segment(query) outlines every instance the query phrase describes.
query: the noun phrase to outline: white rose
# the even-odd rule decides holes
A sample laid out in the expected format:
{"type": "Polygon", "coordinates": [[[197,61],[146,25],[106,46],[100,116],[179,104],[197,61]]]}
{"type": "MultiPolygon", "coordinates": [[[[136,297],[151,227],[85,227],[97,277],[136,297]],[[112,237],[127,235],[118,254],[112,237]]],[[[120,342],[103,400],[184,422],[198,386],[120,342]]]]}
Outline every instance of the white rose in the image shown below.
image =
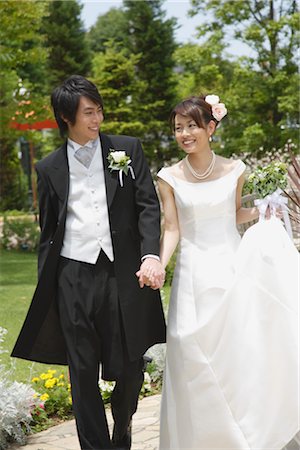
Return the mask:
{"type": "Polygon", "coordinates": [[[219,103],[215,105],[212,105],[212,114],[215,119],[219,121],[227,114],[227,110],[224,104],[225,103],[219,103]]]}
{"type": "Polygon", "coordinates": [[[115,151],[111,153],[112,157],[114,161],[114,162],[119,163],[126,157],[126,155],[125,151],[115,151]]]}
{"type": "Polygon", "coordinates": [[[205,98],[205,100],[208,104],[213,105],[218,104],[219,102],[219,97],[216,95],[207,95],[205,98]]]}

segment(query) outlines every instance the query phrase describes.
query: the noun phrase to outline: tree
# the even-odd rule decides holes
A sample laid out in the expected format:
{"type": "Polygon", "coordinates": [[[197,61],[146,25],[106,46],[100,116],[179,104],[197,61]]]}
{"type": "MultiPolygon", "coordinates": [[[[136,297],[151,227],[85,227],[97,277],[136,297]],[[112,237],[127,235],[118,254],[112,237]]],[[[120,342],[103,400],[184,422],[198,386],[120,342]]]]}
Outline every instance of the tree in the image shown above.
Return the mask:
{"type": "MultiPolygon", "coordinates": [[[[226,59],[223,54],[224,45],[219,41],[214,43],[210,42],[201,45],[189,43],[180,46],[175,52],[174,56],[177,66],[177,74],[176,72],[178,101],[183,99],[192,95],[199,95],[218,94],[223,102],[227,103],[227,93],[231,85],[235,66],[236,64],[226,59]]],[[[220,153],[224,153],[223,144],[223,133],[227,126],[227,118],[224,118],[214,138],[214,149],[220,153]]]]}
{"type": "Polygon", "coordinates": [[[170,156],[169,138],[170,132],[168,124],[168,119],[171,109],[174,105],[176,97],[174,75],[174,62],[173,55],[176,45],[174,37],[175,19],[165,20],[165,12],[161,9],[163,0],[143,0],[137,1],[125,0],[124,5],[128,24],[129,46],[129,52],[140,56],[136,65],[137,78],[145,83],[145,88],[139,99],[140,103],[144,105],[144,110],[140,112],[139,120],[144,123],[151,122],[157,124],[143,137],[148,153],[154,156],[157,161],[162,161],[170,156]]]}
{"type": "Polygon", "coordinates": [[[128,48],[128,24],[126,16],[123,10],[115,8],[111,8],[106,14],[99,16],[94,26],[92,26],[90,30],[87,34],[87,38],[89,42],[92,53],[101,52],[105,51],[105,46],[109,40],[114,42],[114,47],[119,46],[117,47],[123,50],[128,48]]]}
{"type": "Polygon", "coordinates": [[[73,74],[88,75],[91,63],[91,54],[86,40],[85,31],[80,17],[82,6],[75,0],[63,1],[65,0],[48,1],[49,14],[45,19],[43,25],[43,29],[46,39],[46,45],[49,49],[48,65],[50,90],[55,87],[66,78],[73,74]]]}
{"type": "MultiPolygon", "coordinates": [[[[150,135],[153,129],[159,127],[160,123],[152,116],[151,112],[160,102],[150,104],[140,101],[146,89],[146,83],[138,78],[136,68],[141,55],[128,54],[126,48],[119,50],[114,42],[108,41],[105,47],[105,52],[97,53],[93,59],[92,70],[92,79],[99,88],[104,100],[104,121],[101,128],[104,132],[115,134],[124,134],[137,136],[144,141],[144,136],[150,135]],[[148,121],[141,120],[144,116],[148,116],[148,121]]],[[[146,156],[150,159],[154,156],[147,145],[145,149],[146,156]]]]}
{"type": "Polygon", "coordinates": [[[258,145],[264,150],[284,144],[288,136],[297,139],[298,129],[298,108],[294,99],[290,94],[294,91],[294,98],[299,82],[296,59],[298,40],[299,12],[296,0],[270,0],[266,2],[254,0],[222,0],[217,2],[213,0],[191,0],[193,9],[189,14],[206,13],[211,13],[214,18],[199,28],[199,37],[218,40],[223,43],[226,49],[226,37],[232,33],[234,38],[248,45],[255,55],[241,58],[233,73],[229,110],[234,118],[231,122],[232,127],[228,128],[227,145],[242,150],[251,150],[258,145]],[[231,140],[233,127],[235,130],[235,139],[231,140]]]}
{"type": "Polygon", "coordinates": [[[1,50],[0,55],[0,74],[1,80],[0,91],[1,123],[1,135],[0,139],[1,155],[0,176],[1,180],[0,209],[22,208],[26,203],[26,192],[24,188],[24,176],[21,169],[16,142],[21,133],[11,128],[10,124],[13,116],[20,111],[23,105],[29,109],[28,101],[21,103],[24,99],[23,93],[31,94],[31,101],[36,99],[38,103],[43,103],[39,93],[35,94],[33,87],[25,78],[25,68],[31,64],[41,67],[46,59],[47,54],[43,46],[43,38],[39,32],[42,19],[45,13],[45,3],[37,1],[23,1],[20,6],[20,2],[0,1],[0,10],[2,25],[0,31],[1,50]]]}
{"type": "Polygon", "coordinates": [[[92,78],[95,84],[98,86],[104,101],[104,114],[105,120],[101,128],[104,131],[113,134],[133,134],[141,137],[145,132],[145,124],[140,121],[139,112],[142,106],[137,102],[137,98],[144,91],[145,83],[141,82],[137,77],[135,69],[139,56],[133,54],[128,57],[126,49],[118,50],[112,42],[108,41],[105,52],[97,53],[93,59],[92,78]]]}

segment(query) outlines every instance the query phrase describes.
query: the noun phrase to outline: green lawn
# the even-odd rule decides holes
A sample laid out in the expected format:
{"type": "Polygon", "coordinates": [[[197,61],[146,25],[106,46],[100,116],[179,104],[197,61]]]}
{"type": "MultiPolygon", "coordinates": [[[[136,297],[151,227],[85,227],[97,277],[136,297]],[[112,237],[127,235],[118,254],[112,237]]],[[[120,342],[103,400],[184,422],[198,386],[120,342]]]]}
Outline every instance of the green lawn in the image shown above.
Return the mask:
{"type": "MultiPolygon", "coordinates": [[[[35,288],[37,276],[37,259],[36,254],[25,252],[8,251],[0,250],[0,326],[8,330],[3,347],[8,352],[0,355],[1,363],[9,369],[13,363],[14,369],[11,373],[11,378],[21,382],[29,382],[32,378],[47,370],[50,366],[10,357],[11,352],[22,325],[31,301],[32,296],[35,288]]],[[[67,368],[63,366],[51,366],[51,368],[56,369],[61,373],[67,374],[67,368]]],[[[168,303],[170,289],[167,285],[164,289],[165,302],[168,303]]]]}
{"type": "MultiPolygon", "coordinates": [[[[48,369],[50,366],[10,357],[11,352],[24,320],[34,291],[37,277],[37,258],[35,254],[24,252],[8,251],[0,250],[0,326],[8,330],[2,347],[9,352],[0,355],[1,363],[10,369],[12,363],[15,369],[10,372],[11,378],[25,383],[30,381],[33,376],[36,376],[48,369]]],[[[63,366],[52,366],[50,367],[58,370],[66,375],[68,370],[63,366]]]]}

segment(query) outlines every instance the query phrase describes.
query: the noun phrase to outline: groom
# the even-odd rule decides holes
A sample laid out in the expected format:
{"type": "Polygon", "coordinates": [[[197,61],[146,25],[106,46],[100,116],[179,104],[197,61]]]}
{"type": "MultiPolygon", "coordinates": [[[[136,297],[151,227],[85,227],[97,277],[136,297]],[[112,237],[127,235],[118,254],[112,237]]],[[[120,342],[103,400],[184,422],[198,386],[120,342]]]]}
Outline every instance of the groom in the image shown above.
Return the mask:
{"type": "Polygon", "coordinates": [[[165,323],[159,291],[146,286],[160,285],[165,274],[159,259],[160,214],[157,196],[139,140],[133,137],[105,135],[99,131],[103,118],[103,101],[95,85],[83,77],[74,75],[53,91],[51,99],[56,119],[62,136],[67,134],[67,139],[61,147],[37,163],[39,214],[41,233],[38,260],[39,279],[29,311],[11,356],[52,364],[68,364],[72,390],[73,406],[81,448],[85,450],[110,449],[131,449],[131,419],[137,407],[138,397],[143,381],[143,354],[153,344],[165,341],[165,323]],[[100,364],[103,379],[117,381],[111,399],[114,427],[111,441],[102,399],[98,386],[100,364]]]}

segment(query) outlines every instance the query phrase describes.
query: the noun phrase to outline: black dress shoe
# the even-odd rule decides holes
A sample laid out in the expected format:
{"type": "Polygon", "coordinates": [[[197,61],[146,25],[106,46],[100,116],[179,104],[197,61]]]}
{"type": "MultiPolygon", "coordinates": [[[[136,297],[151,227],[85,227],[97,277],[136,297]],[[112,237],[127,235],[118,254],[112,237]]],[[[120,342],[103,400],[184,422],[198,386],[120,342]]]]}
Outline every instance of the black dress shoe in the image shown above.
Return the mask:
{"type": "Polygon", "coordinates": [[[120,450],[130,450],[132,441],[131,435],[132,433],[132,422],[130,422],[126,434],[121,437],[118,434],[116,430],[115,425],[113,430],[112,445],[113,449],[120,450]]]}

